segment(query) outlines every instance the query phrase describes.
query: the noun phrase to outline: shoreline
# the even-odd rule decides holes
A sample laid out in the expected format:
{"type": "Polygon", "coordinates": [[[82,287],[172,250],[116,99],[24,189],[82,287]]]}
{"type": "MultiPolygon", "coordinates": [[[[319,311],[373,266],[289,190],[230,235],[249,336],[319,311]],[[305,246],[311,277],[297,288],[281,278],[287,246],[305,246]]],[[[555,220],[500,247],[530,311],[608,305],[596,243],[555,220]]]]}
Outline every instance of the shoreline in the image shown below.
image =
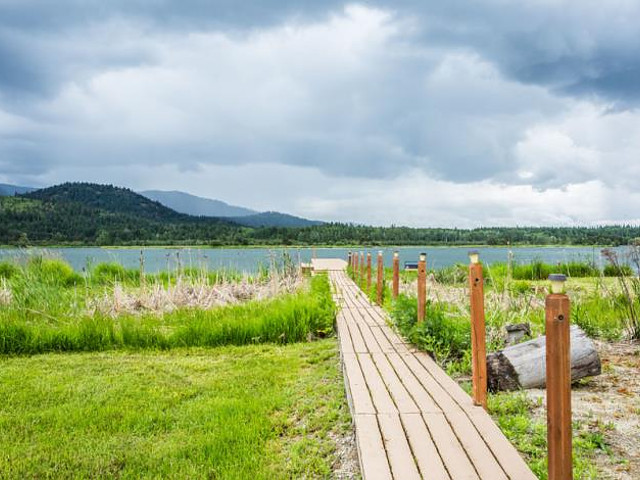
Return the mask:
{"type": "Polygon", "coordinates": [[[13,245],[0,245],[0,250],[38,250],[55,249],[89,249],[112,250],[228,250],[252,250],[287,249],[291,250],[302,249],[352,249],[356,250],[365,249],[399,249],[418,248],[441,249],[487,248],[496,249],[547,248],[613,248],[626,247],[629,245],[618,245],[620,246],[598,244],[590,245],[582,245],[560,244],[556,245],[538,244],[496,245],[480,244],[466,244],[446,245],[438,244],[434,245],[424,244],[398,245],[284,245],[237,245],[219,246],[197,245],[135,245],[129,246],[115,245],[111,246],[79,245],[62,245],[38,245],[22,247],[13,245]]]}

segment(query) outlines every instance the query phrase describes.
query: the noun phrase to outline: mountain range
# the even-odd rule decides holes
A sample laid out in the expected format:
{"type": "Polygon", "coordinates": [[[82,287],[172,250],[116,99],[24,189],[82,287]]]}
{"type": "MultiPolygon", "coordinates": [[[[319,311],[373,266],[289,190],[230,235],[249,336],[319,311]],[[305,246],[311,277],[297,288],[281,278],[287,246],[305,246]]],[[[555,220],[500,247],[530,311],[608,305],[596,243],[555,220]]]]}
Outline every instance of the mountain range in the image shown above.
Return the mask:
{"type": "Polygon", "coordinates": [[[178,191],[146,190],[146,191],[137,192],[150,199],[157,201],[170,208],[178,212],[196,216],[221,217],[239,217],[253,215],[259,212],[247,208],[231,205],[222,201],[201,197],[178,191]]]}
{"type": "Polygon", "coordinates": [[[303,227],[320,225],[324,222],[314,221],[283,213],[270,211],[260,212],[243,207],[228,204],[222,201],[197,196],[178,191],[166,191],[151,190],[138,192],[142,195],[156,201],[178,212],[196,216],[218,217],[227,219],[244,226],[257,227],[303,227]]]}
{"type": "MultiPolygon", "coordinates": [[[[147,190],[138,193],[178,213],[198,217],[222,218],[240,225],[252,227],[304,227],[320,225],[324,222],[315,221],[279,212],[260,212],[246,208],[228,204],[222,201],[201,197],[178,191],[147,190]]],[[[28,194],[39,190],[35,188],[4,184],[0,184],[0,196],[10,196],[28,194]]],[[[78,189],[63,188],[56,190],[56,195],[61,195],[64,189],[64,195],[79,195],[78,189]]],[[[82,199],[90,207],[95,206],[95,198],[83,191],[82,199]]],[[[68,185],[79,185],[77,184],[64,184],[68,185]]]]}
{"type": "Polygon", "coordinates": [[[31,192],[37,189],[34,188],[6,184],[0,184],[0,196],[11,196],[23,194],[31,192]]]}

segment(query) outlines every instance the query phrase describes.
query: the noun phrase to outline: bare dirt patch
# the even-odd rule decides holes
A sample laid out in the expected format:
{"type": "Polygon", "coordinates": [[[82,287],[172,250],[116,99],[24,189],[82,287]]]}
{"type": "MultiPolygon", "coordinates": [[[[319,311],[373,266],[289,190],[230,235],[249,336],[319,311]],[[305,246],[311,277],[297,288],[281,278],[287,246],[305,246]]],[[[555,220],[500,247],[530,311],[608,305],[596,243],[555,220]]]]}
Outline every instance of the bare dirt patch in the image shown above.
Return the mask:
{"type": "Polygon", "coordinates": [[[358,455],[355,436],[355,431],[353,427],[349,432],[341,433],[330,433],[331,439],[335,442],[336,448],[335,461],[331,468],[333,472],[332,477],[337,480],[354,480],[360,478],[360,471],[358,455]]]}

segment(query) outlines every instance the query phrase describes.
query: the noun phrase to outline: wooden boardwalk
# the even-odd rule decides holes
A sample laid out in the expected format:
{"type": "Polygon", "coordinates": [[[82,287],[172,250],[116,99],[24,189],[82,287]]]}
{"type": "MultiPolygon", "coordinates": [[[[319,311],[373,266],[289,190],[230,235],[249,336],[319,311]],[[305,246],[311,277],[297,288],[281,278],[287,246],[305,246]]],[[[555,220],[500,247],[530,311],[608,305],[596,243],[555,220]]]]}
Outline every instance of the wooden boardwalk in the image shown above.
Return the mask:
{"type": "Polygon", "coordinates": [[[327,269],[334,289],[334,298],[341,309],[336,320],[348,399],[354,421],[362,475],[364,479],[432,479],[535,480],[536,478],[515,449],[483,409],[473,405],[471,399],[427,354],[414,350],[389,327],[382,309],[373,305],[344,271],[345,261],[319,263],[317,270],[327,269]]]}

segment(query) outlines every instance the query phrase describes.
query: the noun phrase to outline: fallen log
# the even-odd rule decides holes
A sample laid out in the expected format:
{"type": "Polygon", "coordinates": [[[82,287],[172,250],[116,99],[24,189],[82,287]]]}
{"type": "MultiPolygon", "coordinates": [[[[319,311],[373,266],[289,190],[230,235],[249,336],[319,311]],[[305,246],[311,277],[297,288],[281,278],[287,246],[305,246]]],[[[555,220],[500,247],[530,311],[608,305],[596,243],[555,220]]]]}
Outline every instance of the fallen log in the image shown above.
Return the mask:
{"type": "MultiPolygon", "coordinates": [[[[508,347],[503,350],[487,355],[488,388],[492,391],[525,389],[532,388],[544,388],[546,383],[546,336],[508,347]]],[[[570,330],[571,360],[571,376],[573,381],[586,377],[599,375],[601,371],[601,364],[599,356],[592,341],[587,336],[578,326],[574,325],[570,330]]]]}

